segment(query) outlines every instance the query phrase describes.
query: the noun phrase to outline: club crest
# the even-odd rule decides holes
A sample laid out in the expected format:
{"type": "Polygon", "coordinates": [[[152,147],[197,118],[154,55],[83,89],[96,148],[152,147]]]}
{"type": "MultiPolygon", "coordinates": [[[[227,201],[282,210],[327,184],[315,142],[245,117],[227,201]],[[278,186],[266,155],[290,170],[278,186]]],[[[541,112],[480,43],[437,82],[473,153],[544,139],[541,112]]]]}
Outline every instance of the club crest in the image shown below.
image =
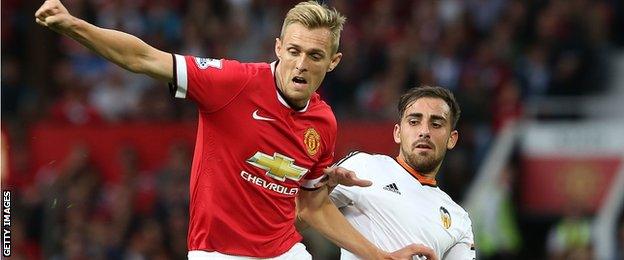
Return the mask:
{"type": "Polygon", "coordinates": [[[451,225],[451,218],[450,214],[447,209],[443,208],[445,207],[440,207],[441,221],[445,229],[449,229],[451,225]]]}
{"type": "Polygon", "coordinates": [[[308,128],[304,134],[304,143],[306,147],[307,152],[310,156],[314,156],[317,153],[320,146],[320,136],[317,131],[313,128],[308,128]]]}

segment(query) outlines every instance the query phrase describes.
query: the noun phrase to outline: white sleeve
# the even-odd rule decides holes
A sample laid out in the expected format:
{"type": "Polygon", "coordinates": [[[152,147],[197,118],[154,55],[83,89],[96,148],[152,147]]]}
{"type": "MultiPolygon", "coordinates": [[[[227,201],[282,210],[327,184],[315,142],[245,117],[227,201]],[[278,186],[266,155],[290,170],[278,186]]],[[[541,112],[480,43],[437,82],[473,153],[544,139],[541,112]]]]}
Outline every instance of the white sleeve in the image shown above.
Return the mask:
{"type": "Polygon", "coordinates": [[[474,245],[474,236],[472,230],[472,226],[471,221],[467,213],[465,213],[466,222],[465,223],[465,232],[463,237],[445,253],[442,259],[447,260],[472,260],[476,259],[476,251],[474,245]]]}
{"type": "MultiPolygon", "coordinates": [[[[341,185],[337,185],[330,194],[330,198],[337,208],[341,208],[349,205],[353,203],[356,199],[358,195],[358,187],[346,187],[341,185]]],[[[362,166],[365,164],[363,159],[367,154],[359,152],[353,152],[348,155],[344,158],[337,162],[336,165],[350,170],[354,171],[357,176],[362,179],[367,179],[367,173],[362,166]]]]}
{"type": "Polygon", "coordinates": [[[447,260],[472,260],[476,259],[476,253],[473,245],[472,245],[465,243],[457,243],[446,252],[442,259],[447,260]]]}
{"type": "Polygon", "coordinates": [[[354,201],[348,196],[351,195],[349,192],[345,191],[343,187],[339,185],[339,186],[335,187],[331,193],[330,194],[330,198],[337,208],[341,208],[349,205],[354,201]]]}

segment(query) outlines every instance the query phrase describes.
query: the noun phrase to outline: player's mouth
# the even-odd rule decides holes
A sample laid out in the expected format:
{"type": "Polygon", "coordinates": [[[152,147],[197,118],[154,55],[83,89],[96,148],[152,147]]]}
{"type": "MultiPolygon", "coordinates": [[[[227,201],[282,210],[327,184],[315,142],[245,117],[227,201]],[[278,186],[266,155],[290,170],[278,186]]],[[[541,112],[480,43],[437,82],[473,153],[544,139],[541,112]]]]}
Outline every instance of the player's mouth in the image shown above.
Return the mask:
{"type": "Polygon", "coordinates": [[[433,150],[434,145],[428,142],[418,142],[412,147],[417,150],[424,151],[433,150]]]}
{"type": "Polygon", "coordinates": [[[294,76],[292,80],[293,84],[294,85],[296,89],[306,89],[307,87],[307,81],[304,77],[298,76],[294,76]]]}

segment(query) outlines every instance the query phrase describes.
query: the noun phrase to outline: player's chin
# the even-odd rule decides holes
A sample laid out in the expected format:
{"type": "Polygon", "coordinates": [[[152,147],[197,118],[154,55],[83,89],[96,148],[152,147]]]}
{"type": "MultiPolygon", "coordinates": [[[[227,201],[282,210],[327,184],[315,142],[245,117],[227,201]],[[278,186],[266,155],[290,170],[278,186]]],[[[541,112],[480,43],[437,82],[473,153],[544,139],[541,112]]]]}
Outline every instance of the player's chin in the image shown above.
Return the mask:
{"type": "Polygon", "coordinates": [[[294,89],[288,92],[287,94],[287,98],[288,97],[290,101],[297,102],[307,102],[309,99],[311,95],[308,90],[298,90],[294,89]]]}

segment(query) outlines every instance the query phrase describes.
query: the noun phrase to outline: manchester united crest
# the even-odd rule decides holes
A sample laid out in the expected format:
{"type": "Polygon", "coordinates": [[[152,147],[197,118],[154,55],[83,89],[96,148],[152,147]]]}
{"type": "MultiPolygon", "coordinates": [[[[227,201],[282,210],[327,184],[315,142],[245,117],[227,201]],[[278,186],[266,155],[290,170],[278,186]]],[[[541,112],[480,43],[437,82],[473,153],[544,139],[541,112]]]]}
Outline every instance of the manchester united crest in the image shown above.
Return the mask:
{"type": "Polygon", "coordinates": [[[442,224],[443,225],[445,229],[449,229],[451,225],[451,218],[450,214],[447,209],[443,208],[445,207],[440,207],[440,211],[442,224]]]}
{"type": "Polygon", "coordinates": [[[304,143],[306,147],[307,152],[310,156],[314,156],[317,153],[320,146],[320,136],[317,131],[313,128],[308,128],[304,134],[304,143]]]}

